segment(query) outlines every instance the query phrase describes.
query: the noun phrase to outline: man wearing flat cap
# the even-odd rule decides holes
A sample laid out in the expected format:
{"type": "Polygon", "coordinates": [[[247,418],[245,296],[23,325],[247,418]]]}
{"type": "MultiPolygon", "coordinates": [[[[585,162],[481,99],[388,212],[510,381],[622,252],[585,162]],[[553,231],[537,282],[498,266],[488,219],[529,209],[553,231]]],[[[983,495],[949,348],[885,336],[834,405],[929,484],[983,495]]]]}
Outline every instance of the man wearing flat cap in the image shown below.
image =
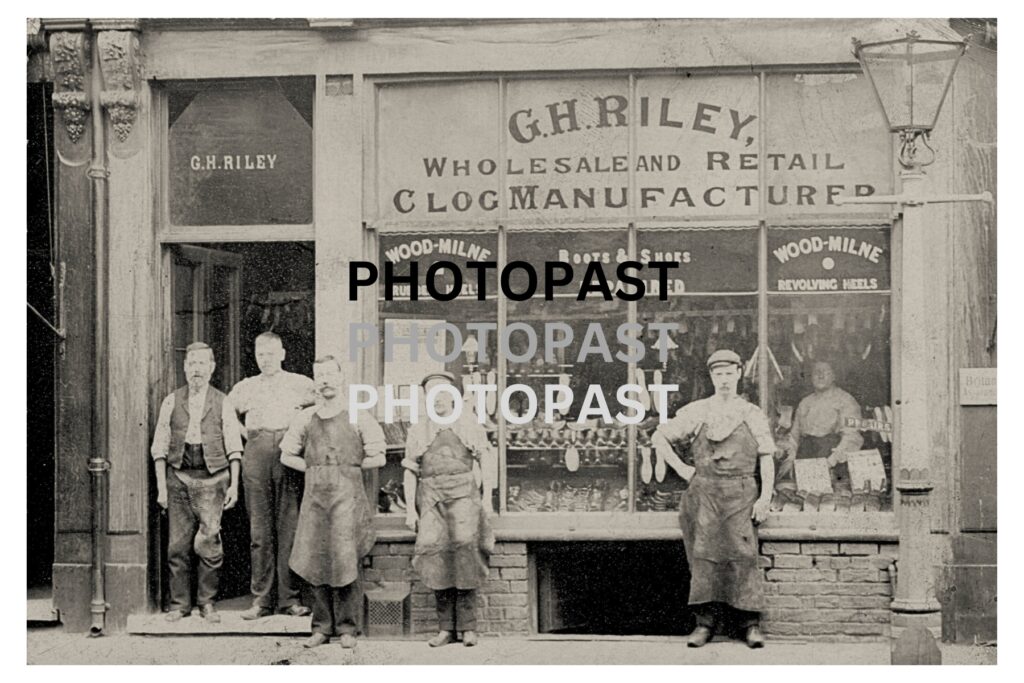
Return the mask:
{"type": "Polygon", "coordinates": [[[767,418],[761,410],[738,395],[737,386],[742,374],[742,361],[734,351],[721,349],[710,355],[707,365],[715,391],[714,396],[687,404],[672,419],[658,427],[651,440],[657,452],[689,485],[681,501],[680,520],[691,577],[689,602],[696,615],[698,625],[687,642],[690,647],[702,647],[716,632],[727,630],[729,622],[743,630],[745,642],[752,648],[763,647],[765,641],[759,626],[759,614],[764,602],[763,578],[758,565],[759,548],[755,526],[767,517],[774,481],[774,444],[767,418]],[[671,448],[672,441],[690,441],[695,467],[683,463],[671,448]],[[760,467],[760,492],[754,475],[756,466],[760,467]]]}
{"type": "MultiPolygon", "coordinates": [[[[430,646],[439,647],[455,641],[460,633],[465,647],[477,644],[476,601],[477,591],[489,577],[488,559],[494,548],[494,537],[487,516],[490,500],[491,482],[484,482],[483,472],[491,471],[488,465],[493,452],[484,429],[467,405],[461,415],[449,424],[425,418],[410,426],[404,460],[404,489],[407,506],[407,525],[417,533],[412,564],[425,585],[435,591],[440,632],[428,641],[430,646]]],[[[438,417],[444,419],[452,415],[461,396],[450,372],[428,374],[422,381],[422,386],[438,417]]]]}

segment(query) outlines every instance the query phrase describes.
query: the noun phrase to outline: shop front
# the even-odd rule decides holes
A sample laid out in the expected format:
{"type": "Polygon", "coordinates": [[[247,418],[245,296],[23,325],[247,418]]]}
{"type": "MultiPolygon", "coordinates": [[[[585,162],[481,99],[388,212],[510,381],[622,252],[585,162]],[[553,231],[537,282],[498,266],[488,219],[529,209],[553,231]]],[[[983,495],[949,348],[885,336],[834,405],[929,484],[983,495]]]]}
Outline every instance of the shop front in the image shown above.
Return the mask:
{"type": "MultiPolygon", "coordinates": [[[[460,383],[498,386],[476,409],[495,450],[484,471],[498,543],[481,600],[482,631],[499,634],[669,634],[689,632],[686,564],[677,515],[685,482],[655,458],[650,438],[659,421],[712,392],[704,362],[715,349],[733,349],[744,361],[741,393],[767,413],[778,447],[771,516],[760,528],[761,560],[768,586],[765,629],[771,636],[874,641],[893,635],[892,600],[902,557],[899,539],[899,338],[918,331],[900,330],[901,230],[899,215],[883,207],[841,201],[898,192],[892,139],[867,78],[848,54],[848,37],[892,27],[887,22],[849,21],[827,41],[811,21],[774,33],[752,23],[677,22],[602,23],[594,35],[560,22],[511,24],[505,47],[481,49],[488,25],[267,28],[205,32],[167,22],[113,27],[141,57],[133,88],[137,110],[126,135],[109,137],[110,241],[111,506],[108,557],[130,589],[109,602],[113,621],[161,606],[162,523],[150,504],[145,448],[160,399],[179,382],[183,349],[196,338],[209,342],[219,359],[213,384],[226,389],[254,371],[252,340],[264,330],[283,336],[287,370],[309,374],[313,357],[335,353],[353,382],[402,388],[437,370],[451,371],[460,383]],[[666,278],[647,267],[629,282],[616,267],[625,261],[651,266],[675,261],[666,278]],[[732,46],[726,56],[691,44],[709,31],[732,46]],[[356,262],[376,264],[378,282],[355,288],[356,262]],[[569,265],[548,292],[543,267],[551,261],[569,265]],[[643,297],[600,296],[643,285],[643,297]],[[626,402],[619,388],[628,383],[646,387],[626,402]],[[822,403],[838,407],[840,419],[822,420],[822,403]],[[827,457],[840,442],[847,457],[838,465],[827,457]],[[385,353],[385,333],[406,341],[385,353]],[[635,46],[642,25],[650,34],[642,49],[635,46]],[[478,276],[471,263],[495,262],[478,276]]],[[[364,574],[377,590],[407,599],[405,632],[434,631],[433,596],[411,572],[412,533],[405,528],[401,464],[409,413],[377,411],[388,439],[388,465],[365,476],[379,537],[364,574]]],[[[246,594],[248,572],[246,516],[242,509],[225,516],[226,596],[246,594]]],[[[55,577],[57,602],[71,615],[82,601],[82,562],[66,561],[55,577]]],[[[944,448],[932,463],[943,496],[957,464],[944,448]]],[[[933,528],[951,524],[947,501],[938,503],[933,528]]],[[[953,148],[953,124],[946,120],[935,136],[953,148]]],[[[934,397],[934,409],[953,411],[945,398],[934,397]]],[[[65,130],[57,148],[76,146],[65,130]]],[[[929,546],[924,563],[942,553],[929,546]]]]}

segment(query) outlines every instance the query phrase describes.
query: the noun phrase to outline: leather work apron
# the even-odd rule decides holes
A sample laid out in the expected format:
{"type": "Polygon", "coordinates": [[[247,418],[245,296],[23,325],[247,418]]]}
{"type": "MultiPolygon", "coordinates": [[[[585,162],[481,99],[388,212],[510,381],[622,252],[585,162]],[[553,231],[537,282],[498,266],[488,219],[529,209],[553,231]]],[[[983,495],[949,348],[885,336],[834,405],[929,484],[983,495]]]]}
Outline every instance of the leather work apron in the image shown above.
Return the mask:
{"type": "Polygon", "coordinates": [[[494,547],[494,538],[472,471],[473,459],[469,450],[452,430],[442,429],[422,456],[416,497],[419,525],[412,564],[426,587],[435,590],[454,588],[465,590],[480,588],[488,578],[488,558],[494,547]]]}
{"type": "Polygon", "coordinates": [[[741,610],[760,611],[764,605],[763,576],[758,567],[758,539],[751,517],[753,506],[759,494],[754,475],[757,458],[757,444],[746,422],[740,424],[721,442],[712,442],[706,437],[707,426],[701,426],[693,443],[696,473],[681,498],[680,521],[691,577],[689,604],[693,605],[711,602],[722,602],[741,610]]]}
{"type": "Polygon", "coordinates": [[[376,540],[360,467],[364,454],[361,438],[348,421],[347,410],[326,420],[314,414],[309,425],[304,453],[306,464],[305,485],[290,562],[291,569],[312,585],[346,586],[358,578],[361,558],[369,553],[376,540]]]}

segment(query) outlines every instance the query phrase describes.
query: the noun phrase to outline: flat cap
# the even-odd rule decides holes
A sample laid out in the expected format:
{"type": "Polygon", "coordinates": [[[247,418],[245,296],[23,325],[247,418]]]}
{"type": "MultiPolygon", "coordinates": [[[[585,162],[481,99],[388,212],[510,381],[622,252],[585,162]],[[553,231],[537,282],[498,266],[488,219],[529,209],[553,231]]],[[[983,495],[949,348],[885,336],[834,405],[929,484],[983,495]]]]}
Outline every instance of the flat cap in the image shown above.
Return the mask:
{"type": "Polygon", "coordinates": [[[426,375],[421,382],[421,387],[425,387],[431,381],[440,379],[454,385],[456,384],[456,378],[453,373],[446,371],[440,371],[438,372],[433,372],[426,375]]]}
{"type": "Polygon", "coordinates": [[[742,361],[739,355],[734,351],[726,349],[720,349],[711,354],[707,361],[707,366],[709,370],[722,365],[729,365],[733,364],[738,366],[742,366],[742,361]]]}

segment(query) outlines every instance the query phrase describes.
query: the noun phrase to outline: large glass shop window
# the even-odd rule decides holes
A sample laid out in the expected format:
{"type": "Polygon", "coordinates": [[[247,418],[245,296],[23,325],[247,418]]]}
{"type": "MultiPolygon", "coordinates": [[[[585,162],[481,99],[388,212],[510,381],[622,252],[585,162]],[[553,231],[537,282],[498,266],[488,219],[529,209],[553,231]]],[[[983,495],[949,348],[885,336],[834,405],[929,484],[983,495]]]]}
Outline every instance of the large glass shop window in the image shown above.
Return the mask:
{"type": "MultiPolygon", "coordinates": [[[[667,300],[663,301],[654,293],[637,302],[638,321],[646,326],[652,322],[676,324],[664,362],[653,347],[638,366],[638,384],[678,384],[679,390],[669,394],[667,417],[672,417],[684,405],[714,394],[706,368],[706,358],[717,349],[734,349],[746,362],[746,370],[738,390],[751,402],[758,403],[759,389],[754,364],[757,350],[758,228],[641,230],[638,235],[638,257],[643,263],[651,260],[678,261],[681,267],[669,281],[667,300]]],[[[656,406],[652,406],[652,415],[638,427],[636,478],[636,511],[677,510],[685,484],[671,468],[658,469],[650,440],[658,421],[656,406]]],[[[687,445],[679,444],[680,456],[686,462],[693,463],[687,445]]],[[[651,334],[646,345],[650,348],[657,340],[651,334]]]]}
{"type": "Polygon", "coordinates": [[[310,78],[236,80],[232,81],[200,81],[175,84],[168,89],[169,220],[172,226],[312,224],[312,120],[314,81],[310,78]]]}
{"type": "Polygon", "coordinates": [[[778,446],[775,509],[786,511],[823,512],[868,512],[892,509],[892,423],[890,361],[891,356],[890,229],[886,227],[802,228],[768,228],[768,345],[769,413],[778,446]]]}
{"type": "MultiPolygon", "coordinates": [[[[580,421],[581,413],[603,402],[613,416],[621,409],[616,392],[628,379],[628,364],[615,358],[618,326],[627,321],[627,302],[617,298],[609,302],[591,294],[585,302],[577,301],[576,294],[590,261],[600,261],[605,272],[614,274],[617,262],[625,259],[629,241],[625,230],[592,231],[508,232],[507,241],[509,260],[523,260],[540,267],[546,261],[563,261],[574,266],[574,282],[552,300],[508,301],[507,325],[531,325],[542,341],[546,323],[561,323],[567,327],[550,334],[560,340],[571,333],[572,342],[547,357],[541,344],[531,360],[509,362],[507,384],[529,387],[538,398],[537,415],[525,421],[531,410],[526,391],[513,394],[509,412],[524,416],[522,424],[510,424],[507,430],[507,511],[512,512],[600,512],[629,510],[627,428],[619,422],[608,424],[596,416],[580,421]],[[566,408],[553,411],[551,424],[545,421],[543,400],[547,384],[569,387],[573,398],[566,408]],[[600,335],[607,343],[611,358],[593,351],[600,335]]],[[[509,350],[520,357],[530,353],[526,334],[509,332],[509,350]]],[[[517,271],[510,284],[514,293],[526,290],[525,276],[517,271]]]]}
{"type": "MultiPolygon", "coordinates": [[[[488,270],[485,301],[478,300],[474,272],[465,265],[471,261],[495,261],[497,257],[497,233],[387,233],[379,236],[379,267],[382,274],[388,266],[398,278],[410,275],[412,261],[417,263],[419,283],[418,300],[413,302],[409,285],[396,284],[389,301],[383,285],[379,288],[379,329],[390,328],[395,338],[416,339],[415,354],[411,344],[395,344],[391,358],[387,357],[381,344],[382,385],[395,385],[399,398],[409,398],[408,385],[419,386],[423,378],[432,372],[445,371],[453,373],[459,385],[497,383],[497,336],[493,333],[487,335],[486,355],[479,345],[479,333],[471,326],[478,323],[497,324],[497,280],[494,269],[488,270]],[[426,289],[426,274],[431,265],[440,261],[455,263],[465,276],[460,295],[451,301],[437,301],[426,289]],[[445,322],[458,331],[457,335],[436,326],[445,322]],[[428,344],[435,349],[435,358],[427,351],[428,344]]],[[[408,409],[399,408],[389,421],[378,413],[387,441],[387,464],[378,473],[378,513],[404,516],[406,508],[402,489],[403,471],[401,467],[410,417],[408,409]]],[[[481,459],[482,474],[486,483],[493,487],[494,510],[497,506],[496,402],[489,399],[484,423],[494,449],[481,459]]],[[[451,269],[441,269],[434,279],[436,290],[442,294],[452,291],[454,284],[451,269]]],[[[475,411],[475,402],[467,391],[463,411],[475,411]]],[[[422,400],[419,407],[419,420],[427,419],[422,400]]]]}

